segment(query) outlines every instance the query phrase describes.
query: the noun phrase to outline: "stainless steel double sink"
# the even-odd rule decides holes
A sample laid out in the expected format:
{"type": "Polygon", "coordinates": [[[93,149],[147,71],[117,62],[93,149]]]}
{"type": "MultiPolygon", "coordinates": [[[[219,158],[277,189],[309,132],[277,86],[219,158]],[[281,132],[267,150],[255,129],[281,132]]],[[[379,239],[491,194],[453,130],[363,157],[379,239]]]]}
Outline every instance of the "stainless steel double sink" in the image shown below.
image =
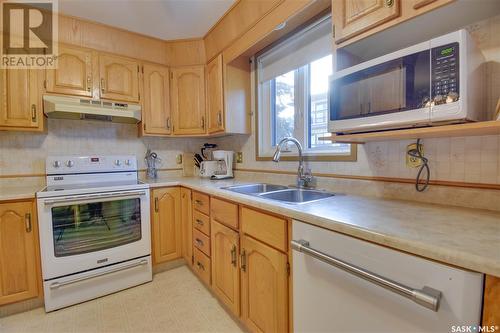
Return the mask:
{"type": "Polygon", "coordinates": [[[257,196],[259,197],[291,204],[302,204],[329,198],[335,195],[334,193],[319,190],[295,188],[291,188],[286,186],[280,185],[261,183],[256,183],[254,184],[248,184],[231,186],[221,188],[223,189],[242,194],[257,196]]]}

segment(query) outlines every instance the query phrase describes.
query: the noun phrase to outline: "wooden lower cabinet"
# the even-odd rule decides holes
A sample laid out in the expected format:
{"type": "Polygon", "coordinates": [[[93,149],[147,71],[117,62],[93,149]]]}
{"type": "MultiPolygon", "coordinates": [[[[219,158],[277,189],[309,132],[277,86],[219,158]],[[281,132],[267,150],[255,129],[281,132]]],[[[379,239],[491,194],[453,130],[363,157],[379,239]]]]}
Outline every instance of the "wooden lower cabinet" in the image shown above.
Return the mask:
{"type": "Polygon", "coordinates": [[[287,255],[248,236],[244,235],[241,239],[241,303],[241,318],[245,325],[253,332],[286,332],[288,329],[288,280],[287,255]]]}
{"type": "Polygon", "coordinates": [[[490,327],[500,326],[500,277],[498,277],[487,275],[485,279],[484,298],[482,325],[490,327]]]}
{"type": "Polygon", "coordinates": [[[36,297],[39,295],[38,288],[38,265],[39,259],[37,229],[36,218],[34,214],[33,202],[28,201],[24,202],[12,202],[0,204],[0,305],[16,302],[36,297]]]}
{"type": "Polygon", "coordinates": [[[181,198],[181,220],[182,248],[182,255],[186,261],[189,266],[191,266],[193,262],[192,232],[192,201],[191,197],[192,193],[190,189],[185,188],[181,188],[180,192],[181,198]]]}
{"type": "Polygon", "coordinates": [[[153,260],[154,264],[162,263],[168,261],[180,258],[182,255],[181,238],[181,191],[179,187],[174,187],[170,188],[163,188],[152,190],[153,205],[153,219],[152,234],[153,260]]]}
{"type": "Polygon", "coordinates": [[[240,313],[240,274],[238,266],[239,240],[239,233],[219,223],[212,220],[211,227],[211,249],[212,271],[212,287],[214,292],[225,305],[238,317],[240,313]]]}

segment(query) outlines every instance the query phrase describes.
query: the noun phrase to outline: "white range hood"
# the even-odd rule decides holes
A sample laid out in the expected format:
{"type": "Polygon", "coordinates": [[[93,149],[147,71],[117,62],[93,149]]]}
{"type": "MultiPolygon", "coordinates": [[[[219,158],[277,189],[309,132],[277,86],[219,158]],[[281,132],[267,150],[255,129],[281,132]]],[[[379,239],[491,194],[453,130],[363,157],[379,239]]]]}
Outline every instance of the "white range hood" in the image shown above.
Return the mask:
{"type": "Polygon", "coordinates": [[[72,119],[79,120],[95,120],[121,123],[138,124],[141,120],[141,106],[138,104],[134,104],[96,100],[75,97],[48,95],[43,95],[44,105],[44,113],[50,118],[72,119]]]}

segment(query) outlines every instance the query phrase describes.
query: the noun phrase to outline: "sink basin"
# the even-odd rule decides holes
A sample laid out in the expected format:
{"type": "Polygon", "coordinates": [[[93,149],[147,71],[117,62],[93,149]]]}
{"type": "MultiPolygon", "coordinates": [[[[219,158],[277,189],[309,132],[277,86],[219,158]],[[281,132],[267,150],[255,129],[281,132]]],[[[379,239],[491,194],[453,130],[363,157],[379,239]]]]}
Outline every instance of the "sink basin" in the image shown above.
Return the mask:
{"type": "Polygon", "coordinates": [[[289,188],[286,186],[270,184],[260,183],[257,184],[252,184],[238,185],[226,187],[222,188],[224,189],[235,192],[243,194],[260,194],[275,191],[287,189],[289,188]]]}
{"type": "Polygon", "coordinates": [[[336,194],[323,191],[302,189],[287,189],[266,193],[260,194],[259,197],[289,203],[299,204],[302,203],[307,203],[319,200],[328,198],[333,196],[336,194]]]}

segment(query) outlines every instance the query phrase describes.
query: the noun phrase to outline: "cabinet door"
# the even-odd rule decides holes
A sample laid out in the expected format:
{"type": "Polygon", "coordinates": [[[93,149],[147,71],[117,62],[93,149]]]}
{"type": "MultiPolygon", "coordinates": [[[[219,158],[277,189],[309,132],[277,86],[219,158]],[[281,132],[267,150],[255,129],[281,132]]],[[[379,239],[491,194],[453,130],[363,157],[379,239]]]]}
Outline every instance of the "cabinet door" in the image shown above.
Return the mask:
{"type": "Polygon", "coordinates": [[[18,69],[14,70],[0,70],[0,129],[15,130],[43,130],[43,115],[41,98],[43,75],[43,70],[29,70],[18,69]]]}
{"type": "Polygon", "coordinates": [[[182,234],[182,254],[188,265],[192,266],[193,260],[192,232],[192,208],[191,189],[181,188],[181,212],[182,234]]]}
{"type": "Polygon", "coordinates": [[[204,134],[206,126],[205,119],[205,95],[204,66],[192,66],[172,69],[171,96],[172,113],[174,121],[174,126],[173,130],[174,134],[184,135],[193,134],[204,134]]]}
{"type": "Polygon", "coordinates": [[[6,304],[32,298],[38,296],[37,251],[37,240],[35,223],[33,213],[33,207],[32,202],[20,202],[18,203],[12,203],[0,204],[0,305],[6,304]]]}
{"type": "Polygon", "coordinates": [[[100,85],[100,97],[105,99],[124,100],[122,101],[139,102],[139,66],[138,62],[132,59],[116,56],[104,54],[99,54],[99,61],[100,85]]]}
{"type": "Polygon", "coordinates": [[[223,98],[223,77],[222,54],[207,64],[206,72],[207,80],[207,118],[208,116],[207,132],[212,133],[224,131],[224,112],[223,107],[224,103],[223,98]]]}
{"type": "Polygon", "coordinates": [[[238,259],[237,261],[239,233],[219,223],[212,220],[211,225],[211,248],[212,270],[212,286],[214,291],[221,301],[237,316],[239,316],[240,308],[240,297],[238,259]]]}
{"type": "Polygon", "coordinates": [[[81,96],[92,97],[93,75],[93,54],[91,50],[83,49],[61,45],[59,46],[58,65],[57,69],[49,70],[47,72],[47,92],[81,96]]]}
{"type": "Polygon", "coordinates": [[[337,44],[363,32],[371,29],[381,24],[400,16],[401,8],[401,0],[334,0],[332,3],[332,11],[334,16],[335,28],[335,41],[337,44]]]}
{"type": "Polygon", "coordinates": [[[153,191],[153,207],[154,211],[153,218],[153,253],[154,263],[157,264],[182,257],[181,240],[181,223],[180,188],[164,188],[153,191]]]}
{"type": "Polygon", "coordinates": [[[252,332],[286,332],[288,329],[288,285],[287,256],[284,254],[266,245],[247,236],[243,236],[241,244],[241,267],[242,273],[241,277],[242,299],[241,307],[243,321],[252,332]]]}
{"type": "Polygon", "coordinates": [[[170,106],[169,91],[169,69],[163,66],[148,64],[144,64],[144,91],[143,104],[144,108],[142,113],[143,115],[144,134],[162,135],[171,134],[171,128],[170,106]]]}

